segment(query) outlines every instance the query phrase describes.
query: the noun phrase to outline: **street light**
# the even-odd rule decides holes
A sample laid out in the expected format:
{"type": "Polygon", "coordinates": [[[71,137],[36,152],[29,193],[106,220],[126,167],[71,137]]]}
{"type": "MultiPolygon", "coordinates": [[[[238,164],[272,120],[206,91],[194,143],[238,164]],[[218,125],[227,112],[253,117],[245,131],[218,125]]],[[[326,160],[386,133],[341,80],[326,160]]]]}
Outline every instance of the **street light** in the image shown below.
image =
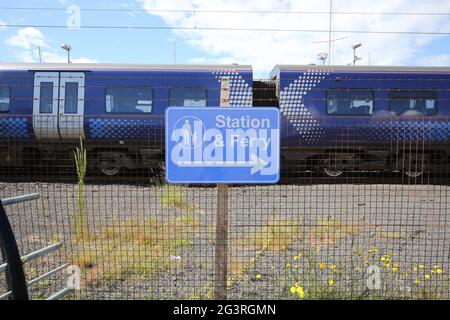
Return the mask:
{"type": "Polygon", "coordinates": [[[325,64],[325,62],[328,56],[328,53],[324,52],[322,52],[318,54],[318,59],[321,60],[322,60],[324,66],[325,64]]]}
{"type": "Polygon", "coordinates": [[[70,58],[70,51],[72,48],[70,45],[66,44],[61,44],[61,47],[62,49],[67,51],[67,63],[71,63],[70,58]]]}
{"type": "Polygon", "coordinates": [[[356,63],[356,61],[363,59],[357,56],[356,55],[356,49],[360,47],[361,47],[362,44],[360,43],[356,43],[352,45],[353,53],[353,65],[357,64],[356,63]]]}

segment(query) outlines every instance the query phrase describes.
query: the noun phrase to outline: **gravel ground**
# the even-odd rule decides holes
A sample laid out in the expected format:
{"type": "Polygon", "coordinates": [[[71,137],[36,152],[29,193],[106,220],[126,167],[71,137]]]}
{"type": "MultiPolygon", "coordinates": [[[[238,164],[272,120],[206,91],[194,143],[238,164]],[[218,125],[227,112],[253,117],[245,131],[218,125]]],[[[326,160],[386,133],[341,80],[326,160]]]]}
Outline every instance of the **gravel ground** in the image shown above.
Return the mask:
{"type": "MultiPolygon", "coordinates": [[[[376,296],[413,298],[426,291],[425,297],[450,298],[449,270],[450,240],[449,232],[450,187],[439,185],[363,184],[318,184],[301,186],[293,185],[235,187],[229,188],[229,246],[230,266],[239,270],[230,278],[228,293],[229,298],[252,299],[287,299],[296,297],[288,291],[297,282],[304,288],[308,297],[335,297],[348,298],[353,291],[359,294],[366,292],[367,265],[379,265],[382,275],[382,290],[370,291],[376,296]],[[260,244],[268,239],[282,244],[277,246],[270,242],[265,248],[260,244]],[[390,259],[380,259],[384,256],[393,255],[390,259]]],[[[170,257],[173,265],[154,276],[143,276],[136,273],[109,279],[97,279],[76,292],[74,298],[105,299],[143,298],[148,299],[211,299],[214,274],[214,232],[216,205],[216,189],[204,187],[181,187],[89,184],[85,186],[87,221],[91,231],[96,231],[116,221],[140,220],[151,217],[157,221],[167,222],[187,214],[194,218],[197,225],[183,231],[188,244],[177,247],[177,254],[170,257]],[[182,199],[181,203],[163,205],[174,193],[182,199]]],[[[39,200],[8,207],[8,213],[23,254],[58,241],[63,241],[63,249],[26,265],[27,274],[30,279],[54,267],[70,261],[71,255],[83,245],[75,240],[73,216],[77,211],[77,185],[63,183],[0,183],[0,198],[35,192],[41,195],[39,200]]],[[[35,299],[45,297],[64,286],[67,278],[67,274],[59,274],[31,290],[35,299]]],[[[104,245],[100,241],[98,251],[104,245]]]]}

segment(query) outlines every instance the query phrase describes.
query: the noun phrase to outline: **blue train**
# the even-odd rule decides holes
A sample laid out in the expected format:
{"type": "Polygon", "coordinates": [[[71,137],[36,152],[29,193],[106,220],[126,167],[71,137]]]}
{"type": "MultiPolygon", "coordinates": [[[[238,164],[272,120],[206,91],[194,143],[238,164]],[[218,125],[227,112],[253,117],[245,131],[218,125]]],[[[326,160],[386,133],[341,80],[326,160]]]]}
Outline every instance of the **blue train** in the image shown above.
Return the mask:
{"type": "Polygon", "coordinates": [[[276,65],[269,80],[254,80],[251,65],[146,65],[72,64],[0,64],[0,166],[25,166],[48,163],[61,164],[63,160],[72,159],[72,152],[80,137],[86,140],[90,167],[108,176],[116,175],[123,169],[160,166],[164,158],[164,111],[169,106],[216,106],[220,104],[221,78],[230,78],[230,106],[279,106],[282,116],[282,159],[305,164],[305,168],[319,170],[330,176],[339,176],[346,171],[361,170],[399,170],[412,177],[419,177],[428,168],[447,165],[449,161],[450,68],[400,67],[294,66],[276,65]]]}

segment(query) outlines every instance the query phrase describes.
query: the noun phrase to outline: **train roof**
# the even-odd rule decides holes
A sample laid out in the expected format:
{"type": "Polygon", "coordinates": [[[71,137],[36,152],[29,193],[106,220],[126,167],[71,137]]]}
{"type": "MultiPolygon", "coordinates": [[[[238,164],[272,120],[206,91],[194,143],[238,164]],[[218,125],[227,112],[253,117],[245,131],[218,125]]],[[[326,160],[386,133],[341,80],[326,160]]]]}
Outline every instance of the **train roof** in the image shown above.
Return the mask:
{"type": "Polygon", "coordinates": [[[62,70],[86,71],[103,70],[111,70],[118,71],[120,70],[129,71],[195,71],[226,70],[247,71],[252,71],[252,67],[249,65],[240,65],[236,64],[226,65],[217,65],[173,64],[121,64],[99,63],[0,63],[0,70],[28,70],[32,71],[37,70],[41,71],[62,70]]]}
{"type": "Polygon", "coordinates": [[[305,71],[312,70],[316,71],[343,72],[380,72],[387,73],[391,72],[396,73],[450,73],[450,66],[439,67],[421,66],[353,66],[331,65],[276,65],[273,69],[270,74],[272,78],[277,77],[280,72],[286,72],[305,71]]]}

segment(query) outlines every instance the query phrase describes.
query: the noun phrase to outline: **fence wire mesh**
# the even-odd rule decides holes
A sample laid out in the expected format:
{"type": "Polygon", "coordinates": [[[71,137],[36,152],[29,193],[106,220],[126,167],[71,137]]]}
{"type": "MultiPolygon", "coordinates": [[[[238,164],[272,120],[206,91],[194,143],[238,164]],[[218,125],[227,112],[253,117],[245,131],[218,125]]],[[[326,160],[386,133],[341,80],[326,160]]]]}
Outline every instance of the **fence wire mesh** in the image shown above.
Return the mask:
{"type": "MultiPolygon", "coordinates": [[[[330,121],[337,129],[334,138],[318,153],[311,149],[299,149],[297,131],[285,128],[281,180],[278,184],[268,186],[246,185],[230,185],[228,204],[228,257],[226,289],[228,299],[450,299],[448,213],[450,209],[449,160],[445,145],[434,145],[442,140],[435,126],[444,128],[448,145],[448,118],[420,116],[406,119],[388,118],[377,132],[388,143],[374,151],[387,154],[385,161],[377,162],[362,146],[360,133],[370,130],[364,121],[352,126],[338,118],[321,119],[323,127],[330,121]]],[[[217,187],[213,185],[170,185],[165,182],[162,156],[149,157],[151,151],[163,145],[163,127],[142,127],[148,138],[137,143],[116,141],[110,143],[72,140],[68,141],[22,142],[0,134],[0,198],[38,192],[39,200],[8,206],[7,210],[22,255],[55,243],[62,243],[61,249],[24,264],[28,281],[66,263],[80,269],[80,284],[69,298],[82,299],[214,299],[217,187]],[[143,162],[143,167],[117,170],[117,157],[124,157],[143,162]],[[86,162],[77,149],[86,151],[86,162]],[[86,176],[78,174],[86,166],[86,176]]],[[[29,288],[32,299],[46,298],[67,285],[68,273],[63,269],[29,288]]],[[[1,292],[7,292],[5,274],[0,273],[1,292]]],[[[50,122],[47,129],[54,129],[50,122]]]]}

